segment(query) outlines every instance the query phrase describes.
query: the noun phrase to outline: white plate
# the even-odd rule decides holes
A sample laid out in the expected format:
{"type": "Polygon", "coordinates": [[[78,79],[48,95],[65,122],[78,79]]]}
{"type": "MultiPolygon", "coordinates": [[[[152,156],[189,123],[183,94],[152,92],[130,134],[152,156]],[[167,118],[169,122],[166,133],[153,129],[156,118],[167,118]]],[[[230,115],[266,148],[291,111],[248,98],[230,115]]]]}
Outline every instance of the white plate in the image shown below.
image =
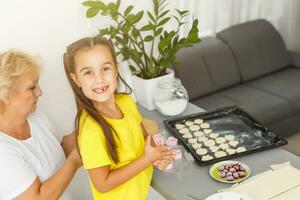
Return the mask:
{"type": "Polygon", "coordinates": [[[216,163],[210,168],[209,173],[211,177],[218,181],[225,183],[235,183],[240,182],[244,180],[249,177],[250,173],[250,169],[247,165],[243,163],[238,161],[228,160],[227,161],[223,161],[216,163]],[[221,165],[231,164],[232,163],[237,163],[244,167],[245,169],[245,173],[246,173],[244,177],[232,180],[232,181],[225,180],[224,178],[220,177],[218,173],[217,172],[218,167],[221,165]]]}
{"type": "Polygon", "coordinates": [[[219,192],[221,193],[217,193],[210,196],[205,199],[206,200],[253,200],[255,199],[251,198],[248,196],[244,194],[233,192],[219,192]]]}

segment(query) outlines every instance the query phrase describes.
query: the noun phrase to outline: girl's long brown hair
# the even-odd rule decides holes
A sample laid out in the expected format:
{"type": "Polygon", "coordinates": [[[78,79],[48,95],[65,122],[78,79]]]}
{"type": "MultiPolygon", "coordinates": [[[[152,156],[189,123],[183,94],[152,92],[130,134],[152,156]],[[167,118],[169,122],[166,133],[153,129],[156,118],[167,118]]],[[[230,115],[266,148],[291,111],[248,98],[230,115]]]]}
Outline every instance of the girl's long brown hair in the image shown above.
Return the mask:
{"type": "MultiPolygon", "coordinates": [[[[75,136],[76,146],[79,151],[78,139],[79,131],[80,117],[84,109],[100,126],[101,126],[105,137],[107,150],[111,159],[112,159],[114,163],[119,163],[119,156],[117,150],[115,138],[113,137],[114,133],[117,137],[117,134],[113,128],[97,110],[90,99],[87,98],[73,80],[70,75],[70,73],[75,73],[75,63],[74,59],[77,53],[82,50],[87,50],[92,48],[98,45],[102,45],[108,47],[111,53],[112,58],[114,62],[115,66],[117,66],[117,62],[116,55],[113,44],[111,41],[105,38],[95,37],[87,37],[77,41],[73,43],[67,47],[67,51],[64,55],[63,60],[64,58],[64,67],[66,75],[74,93],[76,99],[77,113],[75,120],[75,136]]],[[[129,89],[129,94],[132,91],[128,84],[124,80],[118,73],[118,78],[123,82],[126,87],[126,90],[129,89]]]]}

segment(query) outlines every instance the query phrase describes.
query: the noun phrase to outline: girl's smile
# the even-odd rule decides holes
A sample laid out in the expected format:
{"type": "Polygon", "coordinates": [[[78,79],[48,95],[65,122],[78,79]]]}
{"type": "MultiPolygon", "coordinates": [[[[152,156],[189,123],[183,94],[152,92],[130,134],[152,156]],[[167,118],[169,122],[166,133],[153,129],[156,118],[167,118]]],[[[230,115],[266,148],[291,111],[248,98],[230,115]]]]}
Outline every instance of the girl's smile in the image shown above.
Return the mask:
{"type": "Polygon", "coordinates": [[[102,93],[106,92],[109,86],[104,86],[100,88],[97,88],[93,89],[94,92],[98,94],[102,94],[102,93]]]}

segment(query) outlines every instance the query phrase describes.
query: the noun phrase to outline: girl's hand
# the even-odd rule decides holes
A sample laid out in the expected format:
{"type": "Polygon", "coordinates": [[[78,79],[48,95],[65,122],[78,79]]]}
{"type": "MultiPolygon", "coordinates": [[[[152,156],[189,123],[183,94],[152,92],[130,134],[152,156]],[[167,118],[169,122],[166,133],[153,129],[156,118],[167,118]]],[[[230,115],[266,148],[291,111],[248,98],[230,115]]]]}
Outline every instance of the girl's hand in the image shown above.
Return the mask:
{"type": "Polygon", "coordinates": [[[171,162],[173,157],[175,156],[173,151],[169,149],[165,146],[159,146],[153,147],[151,144],[151,136],[149,136],[146,138],[145,147],[145,155],[148,160],[152,163],[153,163],[158,160],[163,164],[161,165],[167,164],[171,162]]]}
{"type": "Polygon", "coordinates": [[[162,157],[162,158],[159,159],[154,162],[154,167],[155,165],[158,169],[162,170],[166,169],[167,166],[172,162],[174,157],[175,157],[176,153],[174,151],[170,150],[169,151],[165,153],[162,157]]]}
{"type": "Polygon", "coordinates": [[[82,163],[81,156],[80,156],[78,151],[77,148],[74,148],[70,154],[68,158],[69,159],[71,159],[75,164],[78,168],[82,166],[82,163]]]}

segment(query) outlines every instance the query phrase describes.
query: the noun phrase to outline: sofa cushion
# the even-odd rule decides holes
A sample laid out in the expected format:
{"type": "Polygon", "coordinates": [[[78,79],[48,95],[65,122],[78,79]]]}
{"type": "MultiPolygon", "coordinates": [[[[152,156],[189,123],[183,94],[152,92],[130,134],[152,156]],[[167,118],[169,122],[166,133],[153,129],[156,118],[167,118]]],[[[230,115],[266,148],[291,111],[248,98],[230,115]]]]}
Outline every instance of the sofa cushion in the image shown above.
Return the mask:
{"type": "Polygon", "coordinates": [[[236,58],[237,63],[239,67],[241,75],[244,81],[248,81],[281,69],[286,67],[291,64],[291,58],[288,52],[280,35],[277,31],[269,22],[265,20],[260,19],[258,20],[252,21],[230,27],[218,33],[217,36],[222,40],[229,45],[233,52],[236,58]]]}
{"type": "Polygon", "coordinates": [[[292,105],[295,111],[300,110],[300,69],[298,68],[289,68],[270,75],[248,83],[246,84],[250,86],[261,90],[285,99],[292,105]]]}
{"type": "Polygon", "coordinates": [[[227,87],[235,85],[241,82],[241,78],[235,61],[230,49],[220,40],[217,38],[211,37],[203,38],[200,44],[192,48],[187,48],[180,51],[177,56],[179,63],[174,66],[176,76],[178,76],[188,91],[191,100],[208,94],[227,87]]]}
{"type": "Polygon", "coordinates": [[[183,49],[177,54],[177,58],[178,62],[174,67],[175,72],[176,76],[180,79],[184,87],[187,89],[189,97],[192,101],[194,99],[210,93],[214,91],[213,83],[212,82],[202,56],[198,54],[201,47],[201,43],[193,48],[187,48],[183,49]]]}
{"type": "Polygon", "coordinates": [[[184,53],[186,53],[191,54],[187,56],[182,53],[182,54],[178,56],[180,63],[175,66],[174,67],[175,72],[176,76],[180,79],[183,85],[187,90],[190,100],[197,98],[214,91],[213,86],[213,85],[209,76],[207,69],[201,56],[197,56],[196,53],[198,51],[193,51],[189,52],[185,51],[184,53]]]}
{"type": "Polygon", "coordinates": [[[242,108],[247,111],[255,118],[259,121],[266,125],[279,121],[283,118],[289,117],[293,112],[293,107],[285,99],[254,88],[248,87],[244,85],[240,85],[231,89],[226,90],[220,93],[224,96],[231,99],[239,103],[242,108]]]}
{"type": "Polygon", "coordinates": [[[208,110],[212,110],[226,106],[230,106],[237,105],[246,111],[253,117],[265,125],[268,125],[275,122],[275,121],[279,121],[283,118],[289,117],[293,113],[293,109],[291,105],[284,99],[262,91],[258,89],[252,88],[245,85],[240,85],[206,97],[198,99],[192,102],[198,106],[208,110]]]}
{"type": "Polygon", "coordinates": [[[236,62],[232,53],[230,49],[226,44],[217,38],[207,37],[202,42],[200,46],[199,53],[203,58],[206,65],[213,84],[215,90],[219,90],[231,86],[235,85],[241,82],[241,79],[236,62]]]}
{"type": "Polygon", "coordinates": [[[212,111],[218,108],[220,108],[228,106],[239,106],[239,102],[233,100],[225,97],[219,93],[214,93],[216,94],[208,95],[208,96],[197,99],[190,102],[202,108],[207,111],[212,111]]]}

